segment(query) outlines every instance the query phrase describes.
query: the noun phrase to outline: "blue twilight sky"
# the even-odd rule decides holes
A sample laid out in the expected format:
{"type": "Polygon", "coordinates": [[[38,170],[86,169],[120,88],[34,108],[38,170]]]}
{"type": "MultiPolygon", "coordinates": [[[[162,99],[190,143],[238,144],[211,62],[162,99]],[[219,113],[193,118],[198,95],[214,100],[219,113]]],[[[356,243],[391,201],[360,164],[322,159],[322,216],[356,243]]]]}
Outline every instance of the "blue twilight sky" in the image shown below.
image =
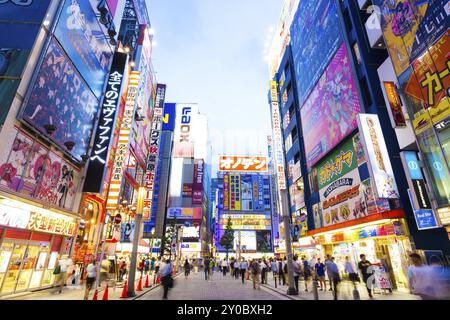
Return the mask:
{"type": "Polygon", "coordinates": [[[153,61],[158,82],[167,84],[166,102],[186,102],[199,103],[200,112],[208,116],[210,135],[213,146],[213,155],[225,153],[246,154],[267,154],[266,139],[271,130],[269,106],[267,100],[269,84],[268,66],[263,54],[270,27],[275,27],[278,22],[283,0],[147,0],[148,9],[152,26],[155,30],[154,40],[157,44],[153,51],[153,61]]]}

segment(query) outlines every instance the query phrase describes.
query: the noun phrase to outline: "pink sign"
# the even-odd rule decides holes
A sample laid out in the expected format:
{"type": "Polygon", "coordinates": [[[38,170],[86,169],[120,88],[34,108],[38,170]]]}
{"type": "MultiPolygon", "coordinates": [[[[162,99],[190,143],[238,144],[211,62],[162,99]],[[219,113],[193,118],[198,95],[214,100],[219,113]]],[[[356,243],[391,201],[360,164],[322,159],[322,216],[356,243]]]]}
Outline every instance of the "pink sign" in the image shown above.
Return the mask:
{"type": "Polygon", "coordinates": [[[118,0],[106,0],[108,7],[110,11],[112,17],[114,18],[118,3],[118,0]]]}
{"type": "Polygon", "coordinates": [[[194,163],[194,176],[193,191],[192,204],[195,205],[201,205],[203,202],[203,183],[204,165],[204,161],[202,160],[195,160],[194,163]]]}
{"type": "Polygon", "coordinates": [[[343,43],[301,109],[301,114],[308,168],[312,166],[316,163],[328,152],[353,131],[357,126],[357,116],[361,109],[350,67],[345,45],[343,43]]]}

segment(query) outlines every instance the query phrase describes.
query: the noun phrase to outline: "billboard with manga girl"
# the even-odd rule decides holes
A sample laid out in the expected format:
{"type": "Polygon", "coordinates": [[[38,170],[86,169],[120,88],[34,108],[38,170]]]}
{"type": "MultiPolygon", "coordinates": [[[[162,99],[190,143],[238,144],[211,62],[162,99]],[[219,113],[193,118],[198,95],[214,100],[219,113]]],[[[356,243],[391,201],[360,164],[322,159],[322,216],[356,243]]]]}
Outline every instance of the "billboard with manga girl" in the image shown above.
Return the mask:
{"type": "Polygon", "coordinates": [[[56,154],[26,134],[16,129],[15,135],[8,144],[4,144],[5,149],[0,164],[0,188],[8,189],[12,191],[17,192],[40,201],[68,210],[72,209],[77,187],[80,181],[80,172],[66,161],[56,154]]]}
{"type": "Polygon", "coordinates": [[[45,54],[43,61],[31,90],[28,100],[23,110],[22,119],[53,141],[63,150],[79,161],[83,160],[81,156],[87,154],[94,123],[95,116],[97,112],[98,102],[94,95],[56,41],[52,38],[45,54]],[[49,125],[53,126],[53,130],[48,131],[49,125]]]}

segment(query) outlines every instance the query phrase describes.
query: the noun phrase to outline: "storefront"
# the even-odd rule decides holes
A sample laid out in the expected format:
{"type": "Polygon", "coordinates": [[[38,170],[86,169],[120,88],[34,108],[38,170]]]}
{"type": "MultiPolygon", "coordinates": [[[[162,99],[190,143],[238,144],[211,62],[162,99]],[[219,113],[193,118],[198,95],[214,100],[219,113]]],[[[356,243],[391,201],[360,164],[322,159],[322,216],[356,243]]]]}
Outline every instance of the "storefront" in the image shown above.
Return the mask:
{"type": "Polygon", "coordinates": [[[324,232],[320,230],[308,232],[309,236],[314,237],[318,244],[314,253],[316,258],[320,257],[323,262],[327,254],[333,257],[343,276],[347,256],[356,271],[361,254],[364,254],[369,261],[381,272],[386,274],[392,289],[407,288],[407,278],[408,256],[412,251],[407,229],[406,222],[400,216],[396,219],[384,219],[333,230],[324,232]]]}
{"type": "Polygon", "coordinates": [[[53,284],[54,279],[53,272],[57,261],[62,255],[69,254],[73,237],[75,236],[77,225],[76,218],[66,213],[58,212],[9,198],[1,196],[0,201],[0,295],[3,295],[49,287],[53,284]]]}

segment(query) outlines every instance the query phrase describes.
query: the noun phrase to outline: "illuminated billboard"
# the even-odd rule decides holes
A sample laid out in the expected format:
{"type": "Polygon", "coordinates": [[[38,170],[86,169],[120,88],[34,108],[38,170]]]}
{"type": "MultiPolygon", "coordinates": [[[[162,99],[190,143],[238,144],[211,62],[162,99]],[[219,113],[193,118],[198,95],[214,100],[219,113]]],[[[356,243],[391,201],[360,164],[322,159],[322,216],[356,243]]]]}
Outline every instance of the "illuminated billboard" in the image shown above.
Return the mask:
{"type": "Polygon", "coordinates": [[[167,212],[167,218],[172,219],[174,218],[179,219],[200,220],[202,219],[202,208],[175,208],[171,207],[173,208],[168,208],[167,212]]]}
{"type": "Polygon", "coordinates": [[[262,173],[268,171],[268,161],[267,157],[255,156],[227,156],[223,155],[219,157],[219,172],[253,172],[262,173]]]}
{"type": "Polygon", "coordinates": [[[176,104],[176,121],[174,135],[174,139],[172,155],[173,158],[194,158],[194,133],[195,118],[198,113],[198,104],[176,104]]]}

